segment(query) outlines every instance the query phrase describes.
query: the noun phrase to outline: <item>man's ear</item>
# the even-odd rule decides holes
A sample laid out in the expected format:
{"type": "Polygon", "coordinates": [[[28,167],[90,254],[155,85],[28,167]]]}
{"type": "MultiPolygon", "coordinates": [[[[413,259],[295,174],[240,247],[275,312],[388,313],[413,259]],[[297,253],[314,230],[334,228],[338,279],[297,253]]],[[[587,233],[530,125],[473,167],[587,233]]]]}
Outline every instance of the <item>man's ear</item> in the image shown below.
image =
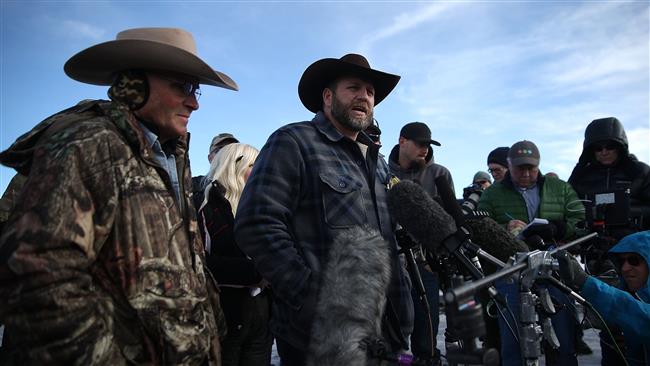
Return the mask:
{"type": "Polygon", "coordinates": [[[333,93],[331,89],[326,87],[327,88],[324,88],[322,93],[323,105],[323,110],[329,109],[331,107],[332,101],[333,93]]]}
{"type": "Polygon", "coordinates": [[[407,139],[402,136],[400,136],[398,142],[400,146],[404,144],[407,140],[407,139]]]}

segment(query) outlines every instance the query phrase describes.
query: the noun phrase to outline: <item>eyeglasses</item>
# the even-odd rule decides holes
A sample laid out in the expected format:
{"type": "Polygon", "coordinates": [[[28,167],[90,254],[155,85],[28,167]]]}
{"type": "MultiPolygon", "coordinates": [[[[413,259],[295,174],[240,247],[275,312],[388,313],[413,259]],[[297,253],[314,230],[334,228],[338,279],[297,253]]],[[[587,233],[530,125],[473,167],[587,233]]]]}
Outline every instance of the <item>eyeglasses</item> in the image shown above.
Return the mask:
{"type": "Polygon", "coordinates": [[[485,180],[483,180],[479,181],[473,182],[480,185],[483,185],[489,182],[485,180]]]}
{"type": "Polygon", "coordinates": [[[505,171],[505,169],[503,168],[493,168],[495,169],[490,168],[489,170],[488,168],[488,172],[491,174],[496,173],[500,173],[505,171]]]}
{"type": "Polygon", "coordinates": [[[200,99],[201,93],[200,89],[200,85],[197,83],[186,81],[182,81],[162,75],[157,75],[161,78],[170,82],[171,87],[179,91],[183,95],[189,98],[193,93],[197,101],[200,99]]]}
{"type": "Polygon", "coordinates": [[[608,144],[595,145],[594,148],[593,148],[595,152],[599,152],[603,150],[610,150],[608,151],[616,150],[616,145],[612,143],[606,143],[608,144]]]}
{"type": "Polygon", "coordinates": [[[622,267],[625,263],[626,262],[631,266],[635,267],[640,265],[643,260],[643,259],[640,255],[636,254],[632,254],[625,256],[621,255],[617,257],[618,264],[622,267]]]}

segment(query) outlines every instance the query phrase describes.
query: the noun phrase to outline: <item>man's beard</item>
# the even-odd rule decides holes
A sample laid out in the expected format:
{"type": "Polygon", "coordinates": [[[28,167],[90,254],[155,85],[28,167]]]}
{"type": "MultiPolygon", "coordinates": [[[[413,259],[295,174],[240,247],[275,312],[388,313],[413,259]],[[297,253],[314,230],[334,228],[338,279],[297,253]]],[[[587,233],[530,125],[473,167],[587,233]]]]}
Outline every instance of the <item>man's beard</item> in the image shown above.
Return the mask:
{"type": "Polygon", "coordinates": [[[354,102],[347,105],[344,104],[339,101],[335,93],[333,95],[331,109],[332,117],[342,125],[352,131],[358,132],[363,130],[372,124],[373,118],[373,111],[371,106],[365,117],[352,117],[351,115],[353,111],[352,109],[354,102]]]}

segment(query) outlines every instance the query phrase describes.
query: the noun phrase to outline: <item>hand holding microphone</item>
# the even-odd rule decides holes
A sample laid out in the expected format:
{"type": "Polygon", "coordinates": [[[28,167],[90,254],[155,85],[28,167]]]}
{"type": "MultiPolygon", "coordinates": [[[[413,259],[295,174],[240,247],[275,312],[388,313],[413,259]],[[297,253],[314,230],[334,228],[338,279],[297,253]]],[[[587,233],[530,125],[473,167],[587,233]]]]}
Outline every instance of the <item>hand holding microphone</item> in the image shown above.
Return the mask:
{"type": "Polygon", "coordinates": [[[578,292],[587,280],[588,276],[576,259],[565,250],[561,250],[553,254],[553,257],[558,260],[559,268],[559,273],[564,283],[565,283],[578,292]]]}

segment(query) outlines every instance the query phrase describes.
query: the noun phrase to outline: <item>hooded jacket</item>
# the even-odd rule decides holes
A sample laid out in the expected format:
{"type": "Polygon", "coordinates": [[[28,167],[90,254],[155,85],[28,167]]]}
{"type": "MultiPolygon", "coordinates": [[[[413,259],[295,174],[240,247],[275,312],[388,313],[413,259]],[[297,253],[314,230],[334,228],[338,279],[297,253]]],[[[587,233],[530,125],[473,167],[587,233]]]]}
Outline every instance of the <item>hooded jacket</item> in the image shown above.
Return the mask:
{"type": "MultiPolygon", "coordinates": [[[[626,283],[621,276],[621,289],[610,286],[594,277],[589,276],[583,285],[580,292],[588,300],[607,322],[615,324],[623,330],[627,350],[626,357],[630,365],[650,365],[650,279],[646,280],[645,287],[633,294],[626,289],[626,283]]],[[[609,253],[613,254],[624,253],[636,253],[643,257],[647,264],[650,264],[650,231],[644,231],[626,236],[616,245],[610,249],[609,253]]]]}
{"type": "Polygon", "coordinates": [[[432,149],[430,146],[426,158],[424,167],[417,166],[402,168],[399,164],[399,143],[393,147],[389,156],[389,168],[391,173],[401,180],[411,180],[419,183],[426,192],[428,192],[432,198],[438,197],[438,191],[434,180],[440,176],[445,176],[453,192],[454,190],[454,184],[451,174],[447,168],[434,162],[432,149]]]}
{"type": "Polygon", "coordinates": [[[586,128],[582,153],[568,181],[576,191],[579,197],[584,199],[589,194],[607,192],[630,188],[630,203],[633,217],[643,216],[643,229],[650,229],[650,167],[629,153],[628,146],[628,141],[622,125],[616,118],[610,117],[592,121],[586,128]],[[619,158],[612,166],[603,166],[595,159],[594,146],[606,142],[614,142],[618,147],[619,158]]]}
{"type": "Polygon", "coordinates": [[[159,165],[134,115],[122,104],[104,101],[88,101],[49,117],[19,139],[0,155],[0,162],[28,177],[20,197],[0,239],[0,322],[5,324],[11,343],[9,364],[64,364],[68,365],[111,364],[186,365],[219,364],[220,353],[215,312],[219,309],[217,291],[204,269],[203,244],[197,233],[196,215],[192,205],[187,136],[178,139],[174,151],[182,194],[179,202],[165,169],[159,165]]]}

